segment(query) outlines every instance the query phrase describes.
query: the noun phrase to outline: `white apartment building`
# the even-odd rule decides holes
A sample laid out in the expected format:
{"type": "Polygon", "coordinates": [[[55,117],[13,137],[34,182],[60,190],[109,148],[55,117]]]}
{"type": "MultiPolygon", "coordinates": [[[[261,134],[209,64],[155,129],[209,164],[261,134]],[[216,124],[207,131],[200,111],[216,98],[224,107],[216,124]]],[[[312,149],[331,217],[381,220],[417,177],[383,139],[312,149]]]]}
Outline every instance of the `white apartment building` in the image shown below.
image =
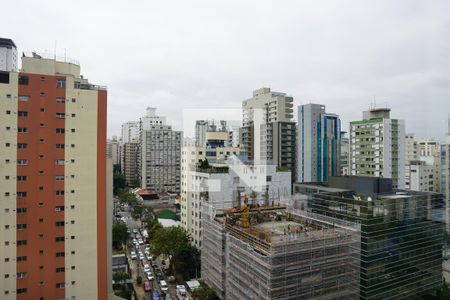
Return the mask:
{"type": "Polygon", "coordinates": [[[414,138],[414,134],[410,133],[405,135],[405,160],[408,165],[409,160],[410,161],[415,161],[419,159],[419,149],[417,141],[414,138]]]}
{"type": "Polygon", "coordinates": [[[240,133],[240,145],[244,155],[250,160],[259,161],[265,161],[276,164],[280,168],[286,169],[292,172],[293,180],[296,176],[296,127],[293,118],[293,97],[289,96],[285,93],[278,92],[274,92],[269,88],[261,88],[253,92],[253,97],[242,102],[243,123],[240,133]]]}
{"type": "MultiPolygon", "coordinates": [[[[267,205],[273,202],[278,203],[287,201],[291,194],[291,173],[277,171],[276,165],[242,165],[235,162],[240,161],[235,157],[231,157],[227,162],[221,165],[211,165],[207,170],[191,164],[185,172],[185,176],[183,180],[182,205],[182,226],[186,229],[193,239],[193,244],[201,249],[202,243],[202,205],[206,203],[211,204],[214,208],[219,209],[238,207],[242,205],[245,195],[247,196],[251,205],[267,205]]],[[[200,157],[187,150],[183,152],[185,159],[191,159],[191,161],[195,161],[200,157]]]]}
{"type": "Polygon", "coordinates": [[[112,139],[108,139],[107,142],[107,157],[110,158],[111,158],[113,165],[121,164],[121,146],[122,148],[120,141],[118,141],[116,136],[113,136],[112,139]]]}
{"type": "Polygon", "coordinates": [[[139,141],[140,129],[140,123],[136,121],[130,121],[123,124],[122,125],[122,140],[121,138],[122,143],[135,142],[139,141]]]}
{"type": "Polygon", "coordinates": [[[140,120],[140,129],[141,131],[146,130],[151,130],[152,126],[161,125],[166,125],[166,117],[164,116],[157,116],[156,113],[156,108],[151,107],[147,107],[146,111],[146,115],[142,116],[140,120]]]}
{"type": "Polygon", "coordinates": [[[0,38],[0,71],[9,72],[17,72],[18,70],[18,63],[17,48],[13,40],[4,38],[0,38]]]}
{"type": "Polygon", "coordinates": [[[410,161],[406,164],[405,169],[405,189],[414,191],[433,192],[437,192],[435,189],[435,181],[438,181],[440,179],[435,177],[433,165],[428,165],[423,161],[415,160],[417,161],[410,161]]]}
{"type": "Polygon", "coordinates": [[[377,177],[392,178],[394,188],[404,189],[405,185],[405,127],[404,120],[390,119],[390,109],[386,108],[379,108],[363,112],[363,120],[350,122],[350,167],[351,175],[362,176],[370,176],[377,177]]]}

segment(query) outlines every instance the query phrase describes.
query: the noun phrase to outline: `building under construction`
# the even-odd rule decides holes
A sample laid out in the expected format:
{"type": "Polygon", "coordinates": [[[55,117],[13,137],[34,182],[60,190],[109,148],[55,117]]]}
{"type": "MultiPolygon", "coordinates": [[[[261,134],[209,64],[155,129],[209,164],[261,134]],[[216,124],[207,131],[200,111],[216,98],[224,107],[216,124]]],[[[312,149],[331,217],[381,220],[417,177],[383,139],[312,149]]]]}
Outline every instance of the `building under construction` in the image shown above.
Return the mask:
{"type": "Polygon", "coordinates": [[[234,208],[229,210],[215,211],[214,205],[204,205],[203,210],[203,221],[202,278],[207,284],[214,288],[221,299],[354,299],[358,297],[358,288],[359,270],[355,263],[358,254],[353,246],[355,240],[352,232],[323,221],[305,216],[293,214],[285,207],[279,205],[250,207],[245,199],[243,208],[234,208]]]}

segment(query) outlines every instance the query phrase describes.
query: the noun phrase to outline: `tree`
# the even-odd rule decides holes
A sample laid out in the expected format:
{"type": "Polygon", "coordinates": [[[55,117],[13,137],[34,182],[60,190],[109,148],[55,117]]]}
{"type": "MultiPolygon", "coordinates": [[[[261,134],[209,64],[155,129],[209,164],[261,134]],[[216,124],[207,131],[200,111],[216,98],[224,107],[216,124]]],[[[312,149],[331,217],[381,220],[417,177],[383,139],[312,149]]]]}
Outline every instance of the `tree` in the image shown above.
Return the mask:
{"type": "Polygon", "coordinates": [[[178,246],[176,250],[172,259],[172,262],[175,272],[182,275],[185,280],[195,277],[199,277],[200,273],[200,253],[198,249],[194,246],[189,243],[178,246]]]}
{"type": "Polygon", "coordinates": [[[133,207],[132,216],[134,219],[139,219],[142,215],[143,211],[143,207],[139,205],[136,205],[133,207]]]}
{"type": "Polygon", "coordinates": [[[142,284],[142,277],[141,276],[137,276],[136,281],[137,284],[140,285],[142,284]]]}
{"type": "Polygon", "coordinates": [[[113,275],[113,279],[115,283],[116,284],[120,285],[124,283],[129,277],[129,274],[125,272],[121,271],[117,272],[116,271],[113,275]]]}
{"type": "Polygon", "coordinates": [[[112,236],[113,244],[116,249],[121,247],[122,244],[125,244],[129,237],[128,229],[126,225],[122,223],[114,223],[113,225],[112,232],[113,238],[112,236]]]}
{"type": "Polygon", "coordinates": [[[198,300],[214,300],[219,299],[215,293],[214,289],[213,289],[208,286],[203,282],[200,282],[200,287],[199,287],[194,290],[193,289],[192,295],[193,299],[198,300]]]}
{"type": "Polygon", "coordinates": [[[147,232],[149,236],[149,239],[152,240],[156,233],[158,231],[163,228],[161,224],[156,220],[148,220],[147,223],[147,232]]]}
{"type": "Polygon", "coordinates": [[[189,244],[190,238],[186,231],[182,227],[176,226],[178,227],[162,228],[156,231],[153,236],[151,245],[152,249],[152,253],[157,256],[162,255],[169,258],[169,266],[173,267],[172,266],[172,258],[181,246],[189,244]]]}
{"type": "Polygon", "coordinates": [[[138,202],[137,201],[136,197],[133,193],[125,192],[120,194],[119,193],[118,198],[119,200],[130,205],[137,205],[138,202]]]}
{"type": "Polygon", "coordinates": [[[119,190],[124,189],[126,186],[126,181],[125,176],[121,171],[121,166],[117,164],[116,163],[113,167],[113,190],[115,195],[117,195],[119,190]]]}

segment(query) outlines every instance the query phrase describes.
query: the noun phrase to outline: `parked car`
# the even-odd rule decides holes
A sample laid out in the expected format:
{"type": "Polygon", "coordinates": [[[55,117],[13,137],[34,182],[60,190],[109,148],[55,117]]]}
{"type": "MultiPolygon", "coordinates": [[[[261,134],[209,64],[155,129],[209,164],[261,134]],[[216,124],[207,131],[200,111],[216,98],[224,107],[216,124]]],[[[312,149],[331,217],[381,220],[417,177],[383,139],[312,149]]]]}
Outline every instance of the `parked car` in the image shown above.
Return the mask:
{"type": "Polygon", "coordinates": [[[144,260],[145,258],[143,254],[140,254],[139,257],[140,260],[144,260]]]}
{"type": "Polygon", "coordinates": [[[147,279],[149,280],[153,280],[154,279],[153,274],[149,271],[147,272],[146,273],[147,279]]]}
{"type": "Polygon", "coordinates": [[[186,298],[186,289],[184,285],[177,285],[176,287],[176,291],[177,295],[180,299],[184,299],[185,296],[186,298]]]}
{"type": "Polygon", "coordinates": [[[151,269],[149,265],[148,264],[144,264],[144,272],[149,272],[151,269]]]}
{"type": "Polygon", "coordinates": [[[137,258],[136,252],[132,251],[131,252],[131,258],[132,260],[136,260],[137,258]]]}

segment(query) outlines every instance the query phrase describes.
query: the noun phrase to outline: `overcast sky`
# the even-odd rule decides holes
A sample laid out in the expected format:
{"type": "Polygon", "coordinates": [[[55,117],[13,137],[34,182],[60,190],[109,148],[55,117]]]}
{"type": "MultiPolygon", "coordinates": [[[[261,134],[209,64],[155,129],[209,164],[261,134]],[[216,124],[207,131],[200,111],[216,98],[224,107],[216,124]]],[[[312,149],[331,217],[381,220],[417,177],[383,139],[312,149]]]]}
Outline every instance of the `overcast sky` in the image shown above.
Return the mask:
{"type": "Polygon", "coordinates": [[[66,55],[81,62],[82,72],[91,82],[108,86],[108,135],[119,134],[122,123],[140,118],[147,106],[157,107],[159,114],[166,115],[175,128],[182,129],[183,109],[240,108],[242,100],[250,98],[253,90],[263,86],[292,95],[296,105],[312,102],[326,105],[327,111],[340,115],[345,129],[350,121],[358,119],[374,100],[378,106],[390,106],[394,118],[406,119],[406,132],[415,132],[418,137],[433,136],[440,140],[447,130],[447,116],[450,112],[450,0],[363,1],[359,0],[301,1],[206,0],[202,1],[177,0],[148,1],[66,1],[25,1],[3,1],[1,5],[0,36],[14,39],[20,51],[42,51],[53,52],[57,40],[57,55],[66,55]]]}

